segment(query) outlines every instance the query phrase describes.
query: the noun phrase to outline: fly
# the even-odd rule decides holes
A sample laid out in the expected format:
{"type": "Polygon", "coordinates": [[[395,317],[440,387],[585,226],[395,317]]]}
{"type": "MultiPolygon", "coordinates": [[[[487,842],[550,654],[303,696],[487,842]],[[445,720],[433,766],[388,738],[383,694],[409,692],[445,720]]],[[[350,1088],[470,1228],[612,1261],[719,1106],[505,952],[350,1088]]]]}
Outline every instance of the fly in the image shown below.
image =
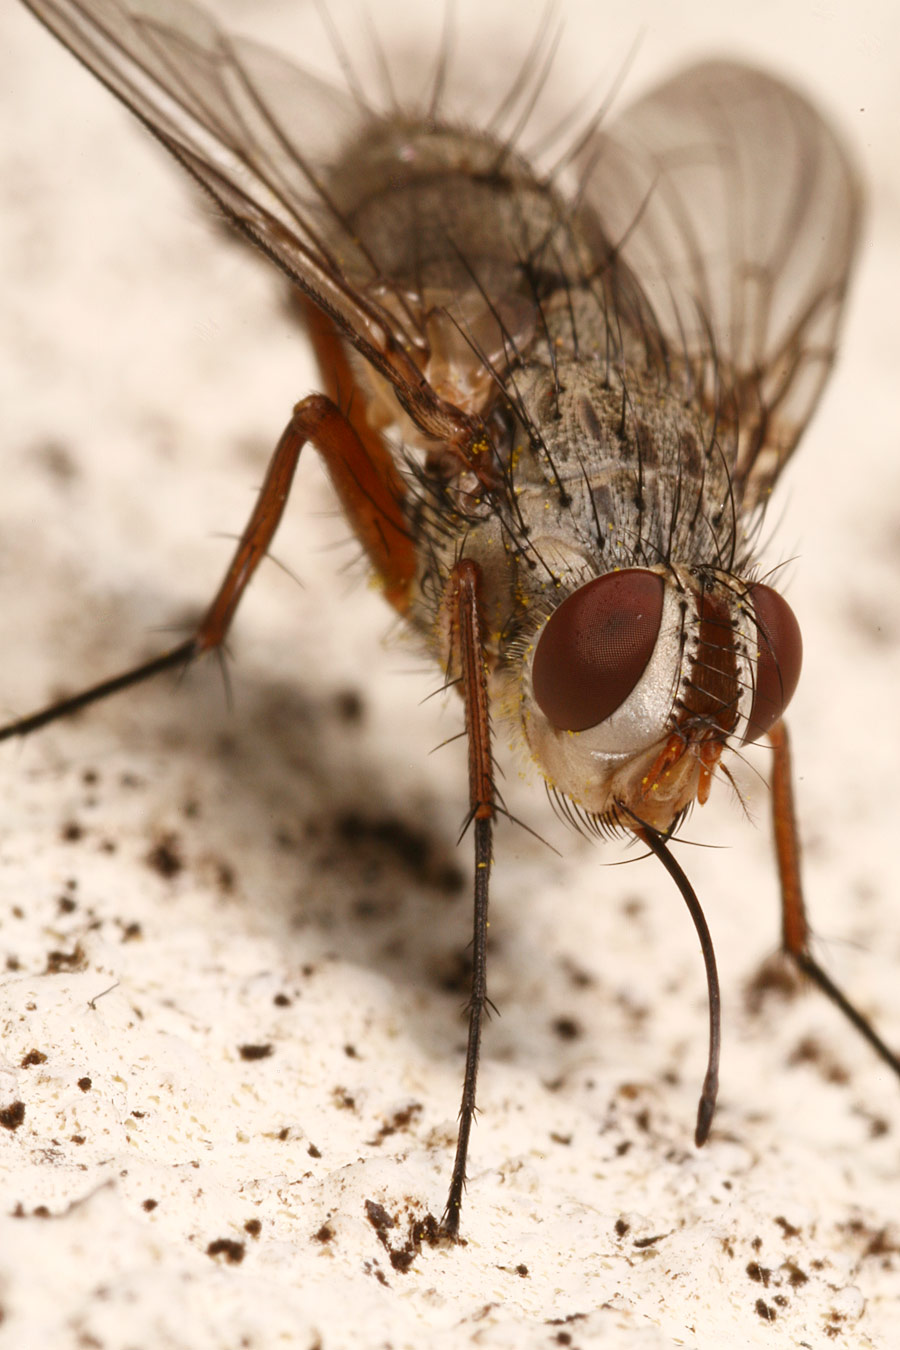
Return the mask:
{"type": "Polygon", "coordinates": [[[598,115],[548,170],[519,147],[543,78],[535,48],[486,132],[456,123],[442,105],[440,73],[429,105],[375,107],[355,88],[338,92],[261,45],[231,37],[189,0],[25,0],[26,5],[137,116],[293,286],[319,366],[322,389],[297,403],[275,447],[259,497],[220,587],[193,637],[154,659],[0,729],[0,739],[24,735],[122,689],[221,648],[247,585],[274,538],[302,447],[315,446],[387,600],[422,641],[462,699],[468,750],[468,831],[474,851],[473,971],[458,1141],[442,1228],[458,1233],[487,988],[486,939],[493,824],[504,808],[496,786],[491,720],[499,716],[519,735],[560,811],[585,830],[631,834],[657,856],[680,890],[701,940],[709,991],[711,1037],[694,1138],[706,1141],[715,1109],[719,1052],[719,995],[713,947],[698,900],[668,844],[693,802],[705,803],[727,750],[767,737],[773,750],[772,798],[785,954],[823,990],[899,1077],[900,1061],[812,956],[802,893],[785,712],[801,672],[801,632],[790,606],[762,576],[754,552],[768,498],[816,405],[831,364],[860,225],[861,199],[854,169],[835,134],[803,96],[760,70],[723,61],[700,63],[669,79],[609,123],[598,115]]]}

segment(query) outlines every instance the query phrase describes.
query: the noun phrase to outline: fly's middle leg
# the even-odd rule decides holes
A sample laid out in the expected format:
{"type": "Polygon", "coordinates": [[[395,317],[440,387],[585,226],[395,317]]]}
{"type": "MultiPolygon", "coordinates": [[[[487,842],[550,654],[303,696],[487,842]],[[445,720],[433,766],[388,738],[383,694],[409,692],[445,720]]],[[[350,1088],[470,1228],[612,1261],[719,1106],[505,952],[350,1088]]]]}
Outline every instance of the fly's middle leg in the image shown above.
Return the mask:
{"type": "Polygon", "coordinates": [[[402,609],[413,578],[414,550],[403,520],[402,488],[383,447],[381,459],[367,448],[343,413],[329,398],[316,393],[298,403],[272,454],[262,488],[221,585],[193,637],[143,663],[0,728],[0,741],[23,736],[168,669],[183,667],[208,650],[221,649],[241,599],[258,566],[267,553],[287,503],[301,450],[309,440],[320,452],[349,521],[364,547],[389,596],[402,609]]]}

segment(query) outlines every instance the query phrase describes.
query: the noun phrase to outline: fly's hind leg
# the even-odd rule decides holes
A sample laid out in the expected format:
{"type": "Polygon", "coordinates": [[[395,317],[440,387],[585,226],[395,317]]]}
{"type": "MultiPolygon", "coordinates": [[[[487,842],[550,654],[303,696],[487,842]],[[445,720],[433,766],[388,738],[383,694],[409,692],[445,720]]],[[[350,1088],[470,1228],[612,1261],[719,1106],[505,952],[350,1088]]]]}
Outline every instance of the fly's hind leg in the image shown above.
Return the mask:
{"type": "Polygon", "coordinates": [[[415,566],[414,546],[405,526],[403,508],[404,488],[381,438],[369,437],[366,444],[332,399],[316,394],[298,403],[273,452],[258,499],[219,589],[193,636],[151,660],[0,728],[0,740],[22,736],[168,669],[181,667],[205,652],[222,646],[244,591],[269,547],[287,502],[300,453],[308,441],[319,450],[347,517],[382,582],[388,599],[402,612],[408,602],[415,566]]]}
{"type": "Polygon", "coordinates": [[[779,721],[768,733],[774,754],[771,784],[774,836],[782,899],[782,949],[798,969],[826,995],[896,1075],[900,1079],[900,1058],[887,1045],[868,1020],[832,980],[810,951],[810,935],[802,890],[800,868],[800,848],[794,801],[789,737],[784,721],[779,721]]]}

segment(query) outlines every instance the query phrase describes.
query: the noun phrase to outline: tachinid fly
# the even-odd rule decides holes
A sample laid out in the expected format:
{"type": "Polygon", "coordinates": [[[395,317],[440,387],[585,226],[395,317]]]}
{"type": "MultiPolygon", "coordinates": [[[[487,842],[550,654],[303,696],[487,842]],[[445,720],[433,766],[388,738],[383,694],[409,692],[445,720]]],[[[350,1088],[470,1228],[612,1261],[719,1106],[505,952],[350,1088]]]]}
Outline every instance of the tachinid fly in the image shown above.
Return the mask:
{"type": "Polygon", "coordinates": [[[18,736],[222,644],[244,591],[277,528],[302,446],[315,446],[384,593],[461,693],[470,764],[467,830],[474,844],[473,982],[457,1152],[442,1226],[458,1231],[486,992],[486,935],[493,820],[505,809],[497,789],[490,725],[497,716],[513,728],[541,772],[556,806],[583,829],[631,833],[657,855],[680,889],[701,939],[710,993],[710,1050],[695,1139],[706,1140],[715,1108],[719,1039],[718,989],[712,945],[699,903],[667,844],[694,800],[705,802],[726,749],[768,736],[773,748],[772,800],[783,903],[783,947],[900,1076],[900,1062],[811,956],[803,904],[784,713],[801,673],[800,629],[788,604],[760,573],[753,552],[768,497],[812,413],[830,368],[860,222],[860,193],[845,151],[821,117],[795,90],[753,68],[721,61],[697,65],[673,77],[614,118],[598,115],[537,162],[520,147],[545,74],[539,40],[483,133],[456,121],[442,103],[443,60],[429,100],[417,106],[387,97],[379,110],[354,86],[341,92],[256,43],[230,37],[189,0],[24,0],[37,17],[123,101],[213,198],[229,220],[292,284],[319,364],[322,390],[298,402],[273,453],[264,485],[222,584],[194,637],[148,662],[0,730],[0,739],[18,736]]]}

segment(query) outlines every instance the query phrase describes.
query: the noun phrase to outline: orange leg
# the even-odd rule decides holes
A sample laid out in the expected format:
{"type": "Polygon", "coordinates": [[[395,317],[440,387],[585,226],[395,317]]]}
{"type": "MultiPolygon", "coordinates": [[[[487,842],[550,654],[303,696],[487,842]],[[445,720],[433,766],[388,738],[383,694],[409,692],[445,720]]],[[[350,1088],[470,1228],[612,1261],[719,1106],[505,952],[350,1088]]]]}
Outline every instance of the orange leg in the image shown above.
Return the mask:
{"type": "Polygon", "coordinates": [[[327,316],[309,300],[299,295],[294,296],[316,356],[323,386],[332,404],[340,406],[345,423],[351,428],[356,438],[352,456],[326,457],[329,474],[355,532],[365,546],[383,583],[386,597],[402,614],[408,606],[410,586],[415,572],[415,554],[399,509],[406,490],[381,436],[368,422],[366,411],[370,396],[369,389],[361,389],[341,338],[327,316]],[[334,460],[347,461],[342,476],[336,473],[334,460]]]}
{"type": "Polygon", "coordinates": [[[298,404],[273,453],[259,497],[221,585],[194,636],[152,660],[1,728],[0,740],[26,734],[165,670],[181,665],[224,642],[241,597],[270,544],[285,508],[301,449],[310,440],[320,452],[346,514],[382,582],[388,599],[402,612],[408,604],[415,568],[415,548],[405,525],[403,513],[404,487],[380,438],[364,445],[353,426],[328,397],[313,394],[298,404]]]}
{"type": "Polygon", "coordinates": [[[374,461],[351,424],[331,400],[322,395],[311,395],[298,404],[273,454],[260,495],[225,578],[196,635],[197,652],[222,644],[241,596],[260,561],[266,554],[286,504],[300,452],[306,441],[312,441],[323,456],[330,477],[347,516],[384,585],[388,596],[400,609],[405,608],[415,568],[414,546],[404,523],[402,510],[403,488],[382,446],[382,462],[374,461]]]}
{"type": "Polygon", "coordinates": [[[785,723],[780,720],[768,733],[774,754],[771,788],[775,846],[782,897],[782,948],[801,971],[825,993],[894,1073],[900,1078],[900,1059],[885,1043],[869,1022],[834,983],[812,955],[809,944],[810,938],[801,884],[800,849],[794,802],[789,738],[785,723]]]}
{"type": "Polygon", "coordinates": [[[458,1232],[462,1197],[465,1187],[468,1143],[476,1108],[476,1087],[483,1013],[488,1003],[486,975],[489,882],[492,859],[492,829],[495,810],[495,800],[485,643],[479,611],[480,571],[474,562],[463,558],[453,568],[442,599],[443,617],[450,631],[450,669],[458,675],[464,700],[468,752],[469,810],[466,823],[473,826],[475,851],[473,964],[463,1091],[459,1115],[457,1145],[448,1198],[442,1220],[443,1233],[454,1237],[458,1232]]]}
{"type": "Polygon", "coordinates": [[[800,848],[793,792],[793,777],[789,738],[785,723],[781,720],[769,731],[768,736],[774,752],[771,785],[774,839],[782,899],[782,944],[784,952],[795,958],[807,949],[809,938],[801,880],[800,848]]]}

